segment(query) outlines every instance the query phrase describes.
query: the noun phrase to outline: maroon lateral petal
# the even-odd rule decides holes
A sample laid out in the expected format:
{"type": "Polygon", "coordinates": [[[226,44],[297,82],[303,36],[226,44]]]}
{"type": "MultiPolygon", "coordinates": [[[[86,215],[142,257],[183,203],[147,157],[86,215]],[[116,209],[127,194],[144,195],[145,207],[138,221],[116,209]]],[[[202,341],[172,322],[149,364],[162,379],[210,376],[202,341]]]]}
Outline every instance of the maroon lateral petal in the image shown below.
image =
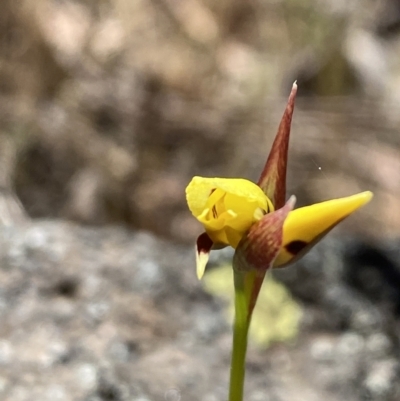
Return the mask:
{"type": "Polygon", "coordinates": [[[197,278],[201,279],[205,271],[207,262],[208,262],[210,252],[214,244],[206,232],[202,233],[197,239],[196,244],[196,264],[197,278]]]}
{"type": "Polygon", "coordinates": [[[288,102],[280,123],[277,134],[268,157],[267,161],[259,179],[258,184],[271,201],[276,209],[283,207],[285,203],[286,183],[286,173],[288,152],[288,148],[292,118],[297,90],[296,81],[293,85],[288,101],[288,102]]]}

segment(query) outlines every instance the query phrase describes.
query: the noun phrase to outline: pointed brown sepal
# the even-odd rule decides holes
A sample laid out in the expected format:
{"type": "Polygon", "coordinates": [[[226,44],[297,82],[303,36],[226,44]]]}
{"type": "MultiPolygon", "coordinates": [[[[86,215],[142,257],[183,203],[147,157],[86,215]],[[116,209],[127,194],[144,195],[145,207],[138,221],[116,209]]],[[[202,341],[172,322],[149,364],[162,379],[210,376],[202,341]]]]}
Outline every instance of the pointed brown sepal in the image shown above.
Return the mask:
{"type": "Polygon", "coordinates": [[[213,246],[213,242],[210,238],[206,232],[202,233],[197,239],[196,244],[196,268],[197,276],[199,280],[203,277],[209,257],[210,252],[213,246]]]}
{"type": "Polygon", "coordinates": [[[259,180],[258,185],[262,188],[264,192],[271,201],[276,209],[282,208],[285,202],[286,180],[286,173],[288,153],[288,148],[292,118],[297,90],[297,85],[295,81],[292,88],[285,111],[283,115],[273,144],[266,163],[259,180]]]}
{"type": "Polygon", "coordinates": [[[293,209],[296,199],[293,195],[283,207],[271,213],[267,214],[260,220],[251,227],[247,234],[243,237],[238,246],[234,255],[233,262],[233,268],[237,271],[267,271],[273,264],[281,248],[283,240],[283,225],[288,214],[293,209]]]}

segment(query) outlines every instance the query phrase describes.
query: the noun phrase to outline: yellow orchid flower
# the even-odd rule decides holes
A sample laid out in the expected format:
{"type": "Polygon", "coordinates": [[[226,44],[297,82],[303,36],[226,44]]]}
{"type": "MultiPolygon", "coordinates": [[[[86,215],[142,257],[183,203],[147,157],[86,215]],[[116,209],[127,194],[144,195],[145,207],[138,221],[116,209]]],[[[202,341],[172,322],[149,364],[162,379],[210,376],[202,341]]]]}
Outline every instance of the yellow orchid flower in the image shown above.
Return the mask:
{"type": "Polygon", "coordinates": [[[267,270],[273,267],[284,267],[303,255],[337,224],[371,200],[373,194],[368,191],[351,196],[327,201],[293,210],[296,200],[293,195],[285,204],[286,192],[286,172],[289,137],[297,87],[296,82],[293,87],[274,142],[261,176],[257,184],[244,179],[231,179],[194,177],[185,190],[189,208],[196,219],[203,224],[205,232],[198,237],[196,247],[197,274],[200,279],[204,273],[210,250],[232,245],[235,250],[233,261],[235,296],[235,316],[229,392],[229,401],[242,401],[243,397],[247,340],[247,336],[253,311],[267,270]]]}
{"type": "MultiPolygon", "coordinates": [[[[241,240],[254,224],[262,219],[265,215],[275,211],[272,203],[259,186],[247,180],[241,179],[205,178],[195,176],[186,189],[187,199],[189,208],[198,221],[202,223],[209,238],[215,247],[221,247],[229,245],[236,249],[241,240]]],[[[303,255],[324,235],[345,218],[372,199],[372,193],[367,191],[356,195],[324,202],[290,211],[283,223],[283,231],[279,251],[273,260],[273,267],[282,267],[296,260],[303,255]]],[[[199,260],[197,272],[200,279],[203,275],[206,261],[199,260]]]]}
{"type": "MultiPolygon", "coordinates": [[[[241,178],[212,178],[194,177],[186,188],[186,196],[189,208],[196,219],[203,224],[205,231],[197,240],[197,274],[200,279],[204,273],[210,250],[228,246],[237,249],[243,238],[254,232],[251,246],[247,245],[247,258],[252,258],[249,249],[253,249],[262,237],[271,230],[271,225],[258,224],[268,214],[275,213],[284,206],[287,156],[290,128],[297,86],[294,85],[288,104],[267,162],[258,184],[241,178]]],[[[281,232],[273,241],[280,245],[276,253],[270,256],[267,265],[257,266],[261,269],[285,266],[303,255],[328,232],[341,221],[369,201],[372,197],[372,192],[365,192],[352,196],[320,203],[288,212],[281,224],[281,232]]],[[[265,248],[272,245],[260,243],[260,254],[268,253],[265,248]]],[[[243,248],[239,251],[243,254],[243,248]]]]}

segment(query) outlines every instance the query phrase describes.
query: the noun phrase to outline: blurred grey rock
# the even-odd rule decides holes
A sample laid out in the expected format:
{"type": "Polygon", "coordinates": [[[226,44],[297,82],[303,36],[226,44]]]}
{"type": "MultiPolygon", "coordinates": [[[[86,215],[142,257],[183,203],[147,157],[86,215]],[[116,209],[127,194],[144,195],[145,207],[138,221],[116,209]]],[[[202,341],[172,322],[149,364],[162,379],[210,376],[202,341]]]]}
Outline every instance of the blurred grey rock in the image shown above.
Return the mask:
{"type": "MultiPolygon", "coordinates": [[[[165,242],[143,232],[134,233],[118,228],[97,229],[80,227],[66,223],[35,221],[20,227],[2,227],[0,231],[0,399],[6,401],[56,400],[69,401],[125,401],[182,400],[201,401],[224,400],[227,394],[231,340],[230,328],[223,315],[221,302],[206,294],[196,278],[192,250],[165,242]]],[[[398,329],[395,291],[393,285],[379,269],[389,272],[377,255],[391,260],[393,272],[398,271],[395,246],[379,250],[357,243],[333,238],[322,243],[296,266],[276,272],[276,276],[286,284],[303,307],[305,317],[299,338],[291,345],[277,344],[262,352],[250,344],[246,393],[249,400],[312,401],[366,400],[393,401],[399,399],[398,329]],[[381,283],[377,287],[365,280],[363,274],[381,283]]]]}

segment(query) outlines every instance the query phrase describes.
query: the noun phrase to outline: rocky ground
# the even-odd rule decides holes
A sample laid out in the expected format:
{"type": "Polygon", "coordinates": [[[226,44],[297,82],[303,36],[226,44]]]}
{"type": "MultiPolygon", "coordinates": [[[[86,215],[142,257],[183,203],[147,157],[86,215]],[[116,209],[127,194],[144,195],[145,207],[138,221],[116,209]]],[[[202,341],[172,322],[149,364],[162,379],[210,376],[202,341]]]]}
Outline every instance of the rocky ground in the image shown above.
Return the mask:
{"type": "MultiPolygon", "coordinates": [[[[224,319],[222,302],[206,293],[195,277],[192,250],[159,240],[146,232],[131,232],[118,228],[91,229],[56,221],[35,221],[18,226],[0,228],[0,399],[6,401],[159,401],[226,401],[231,341],[230,325],[224,319]]],[[[337,239],[333,236],[322,243],[297,266],[276,272],[275,276],[287,285],[304,311],[299,337],[291,344],[276,344],[263,351],[251,345],[248,360],[247,401],[340,401],[394,401],[400,398],[399,340],[399,255],[396,245],[379,248],[350,239],[337,239]]]]}

